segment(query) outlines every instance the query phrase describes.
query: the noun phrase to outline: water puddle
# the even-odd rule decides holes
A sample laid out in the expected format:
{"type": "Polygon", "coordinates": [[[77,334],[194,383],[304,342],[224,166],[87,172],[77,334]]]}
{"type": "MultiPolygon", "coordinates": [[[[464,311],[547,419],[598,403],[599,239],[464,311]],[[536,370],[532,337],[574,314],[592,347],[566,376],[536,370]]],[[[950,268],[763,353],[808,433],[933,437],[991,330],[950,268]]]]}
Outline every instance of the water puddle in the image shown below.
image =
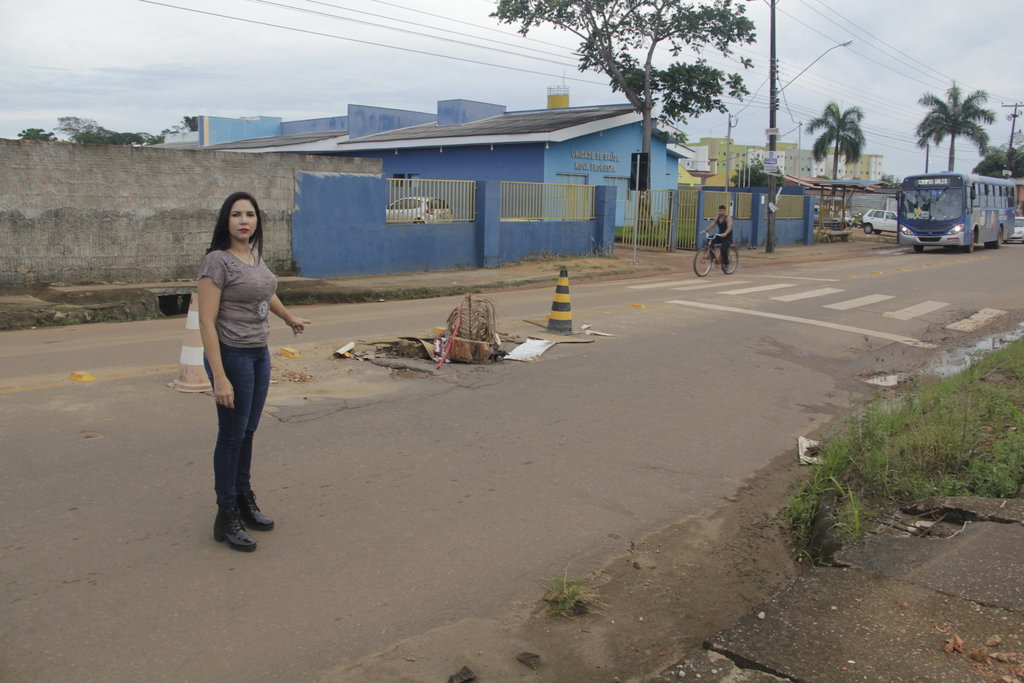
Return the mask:
{"type": "MultiPolygon", "coordinates": [[[[921,374],[943,377],[949,377],[965,370],[986,355],[1024,337],[1024,323],[1019,323],[1018,329],[999,333],[985,337],[969,347],[950,349],[942,356],[923,368],[921,374]]],[[[867,383],[882,387],[893,387],[908,379],[909,375],[898,373],[881,373],[863,379],[867,383]]]]}
{"type": "Polygon", "coordinates": [[[885,374],[875,375],[864,380],[866,382],[877,386],[888,387],[897,386],[902,377],[900,374],[895,373],[891,374],[885,374]]]}
{"type": "Polygon", "coordinates": [[[984,338],[969,347],[948,350],[945,355],[925,367],[924,373],[945,377],[954,375],[966,369],[989,353],[1000,349],[1011,343],[1024,337],[1024,323],[1019,323],[1018,329],[999,333],[984,338]]]}

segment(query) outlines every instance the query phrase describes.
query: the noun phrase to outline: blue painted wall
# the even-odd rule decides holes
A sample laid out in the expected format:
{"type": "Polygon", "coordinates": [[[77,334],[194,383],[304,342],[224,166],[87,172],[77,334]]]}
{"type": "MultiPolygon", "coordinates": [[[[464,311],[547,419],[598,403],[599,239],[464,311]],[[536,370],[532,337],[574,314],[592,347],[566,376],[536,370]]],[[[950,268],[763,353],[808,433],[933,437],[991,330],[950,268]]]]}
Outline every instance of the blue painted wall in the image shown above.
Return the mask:
{"type": "Polygon", "coordinates": [[[506,106],[461,99],[437,101],[437,122],[438,126],[459,125],[504,114],[506,110],[506,106]]]}
{"type": "Polygon", "coordinates": [[[388,108],[359,105],[348,105],[348,129],[350,138],[356,138],[405,127],[436,121],[437,117],[433,114],[388,108]]]}
{"type": "Polygon", "coordinates": [[[280,134],[281,123],[282,119],[278,117],[246,117],[245,119],[204,116],[199,116],[199,145],[202,146],[253,138],[275,136],[280,134]]]}
{"type": "Polygon", "coordinates": [[[297,273],[305,277],[338,277],[496,266],[501,263],[544,254],[586,255],[610,253],[613,246],[614,189],[598,187],[596,205],[598,221],[512,223],[499,221],[499,181],[478,182],[477,220],[473,222],[389,225],[384,223],[386,181],[382,178],[355,175],[299,173],[296,185],[296,208],[292,216],[292,251],[297,273]]]}
{"type": "Polygon", "coordinates": [[[330,117],[284,122],[280,126],[280,135],[287,135],[296,133],[317,132],[346,131],[348,126],[348,116],[330,117]]]}

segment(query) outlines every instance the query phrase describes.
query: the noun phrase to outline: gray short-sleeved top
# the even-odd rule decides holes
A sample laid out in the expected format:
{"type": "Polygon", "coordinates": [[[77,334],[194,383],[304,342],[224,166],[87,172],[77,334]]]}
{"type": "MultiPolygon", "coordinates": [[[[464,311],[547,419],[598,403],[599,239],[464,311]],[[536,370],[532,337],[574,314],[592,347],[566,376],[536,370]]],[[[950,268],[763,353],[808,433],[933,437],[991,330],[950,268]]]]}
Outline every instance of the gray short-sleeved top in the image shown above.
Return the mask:
{"type": "Polygon", "coordinates": [[[246,264],[227,250],[214,250],[205,255],[199,267],[198,280],[207,277],[221,290],[221,300],[216,323],[219,340],[229,346],[247,348],[259,347],[266,344],[269,336],[269,326],[268,315],[271,297],[276,293],[277,280],[263,260],[258,257],[253,265],[246,264]]]}

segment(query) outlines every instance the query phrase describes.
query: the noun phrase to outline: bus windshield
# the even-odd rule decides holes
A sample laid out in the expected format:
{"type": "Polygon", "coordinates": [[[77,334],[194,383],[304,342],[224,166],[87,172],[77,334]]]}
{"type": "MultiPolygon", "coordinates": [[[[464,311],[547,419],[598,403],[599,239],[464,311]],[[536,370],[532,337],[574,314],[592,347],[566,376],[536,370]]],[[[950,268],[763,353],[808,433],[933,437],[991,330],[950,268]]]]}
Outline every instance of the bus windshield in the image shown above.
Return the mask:
{"type": "Polygon", "coordinates": [[[947,221],[959,219],[963,214],[963,188],[928,188],[926,189],[909,189],[903,191],[900,207],[900,218],[908,220],[923,221],[947,221]]]}

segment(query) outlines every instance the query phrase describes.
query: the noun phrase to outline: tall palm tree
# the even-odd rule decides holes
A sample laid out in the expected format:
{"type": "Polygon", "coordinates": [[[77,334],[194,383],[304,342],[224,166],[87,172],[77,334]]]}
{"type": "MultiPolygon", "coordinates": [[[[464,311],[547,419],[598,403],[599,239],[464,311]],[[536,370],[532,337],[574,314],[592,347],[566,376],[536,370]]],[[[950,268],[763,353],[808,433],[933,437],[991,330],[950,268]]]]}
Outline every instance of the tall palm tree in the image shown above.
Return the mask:
{"type": "Polygon", "coordinates": [[[866,142],[860,125],[865,113],[859,108],[855,106],[843,111],[837,102],[830,102],[821,115],[811,120],[806,127],[809,133],[824,131],[815,141],[812,150],[815,161],[823,161],[831,150],[833,157],[832,179],[836,179],[838,175],[838,167],[840,155],[848,162],[859,160],[866,142]]]}
{"type": "Polygon", "coordinates": [[[948,172],[954,171],[956,138],[962,136],[976,144],[981,154],[985,154],[989,138],[981,123],[992,124],[996,118],[994,112],[983,107],[989,97],[984,90],[978,90],[963,98],[960,88],[954,83],[946,93],[945,101],[932,93],[927,93],[919,99],[919,104],[930,109],[916,129],[919,146],[924,147],[930,142],[940,144],[944,138],[949,137],[948,172]]]}

